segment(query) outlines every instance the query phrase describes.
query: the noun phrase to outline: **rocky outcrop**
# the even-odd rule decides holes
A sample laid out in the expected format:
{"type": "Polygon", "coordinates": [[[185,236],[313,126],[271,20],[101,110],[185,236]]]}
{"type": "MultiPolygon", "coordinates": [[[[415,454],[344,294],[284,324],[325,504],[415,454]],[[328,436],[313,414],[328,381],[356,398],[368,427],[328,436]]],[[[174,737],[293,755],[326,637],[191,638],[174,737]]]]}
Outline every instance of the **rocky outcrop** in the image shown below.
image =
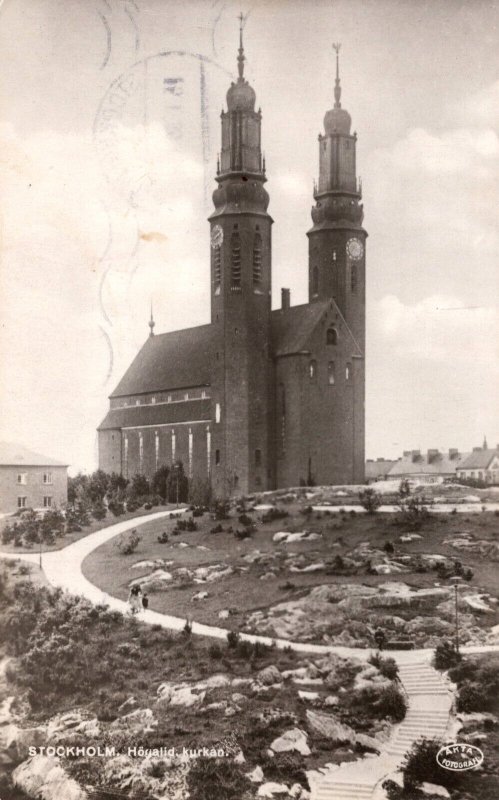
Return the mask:
{"type": "Polygon", "coordinates": [[[305,756],[309,756],[311,752],[307,742],[307,734],[299,728],[293,728],[274,740],[270,745],[270,749],[275,753],[295,751],[305,756]]]}
{"type": "Polygon", "coordinates": [[[349,726],[341,722],[331,715],[311,710],[307,710],[306,715],[308,725],[311,732],[323,738],[329,739],[332,743],[341,744],[349,744],[353,745],[358,744],[373,751],[380,752],[380,745],[375,739],[364,734],[358,734],[349,726]]]}
{"type": "Polygon", "coordinates": [[[13,784],[22,790],[30,797],[46,800],[88,800],[88,796],[75,780],[70,778],[62,766],[58,758],[39,754],[20,764],[12,773],[13,784]]]}

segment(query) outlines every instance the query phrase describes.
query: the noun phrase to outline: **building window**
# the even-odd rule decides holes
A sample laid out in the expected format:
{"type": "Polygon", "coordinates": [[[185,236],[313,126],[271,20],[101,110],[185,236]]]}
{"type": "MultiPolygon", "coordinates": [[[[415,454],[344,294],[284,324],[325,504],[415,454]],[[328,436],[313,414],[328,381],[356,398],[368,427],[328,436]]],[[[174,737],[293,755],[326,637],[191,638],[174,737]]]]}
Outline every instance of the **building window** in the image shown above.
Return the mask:
{"type": "Polygon", "coordinates": [[[201,399],[206,399],[207,397],[207,392],[204,390],[202,390],[201,395],[201,399]]]}
{"type": "Polygon", "coordinates": [[[221,281],[221,247],[217,246],[213,252],[214,274],[214,279],[215,293],[218,294],[220,293],[221,281]]]}
{"type": "Polygon", "coordinates": [[[354,263],[351,266],[351,292],[356,294],[357,290],[357,267],[354,263]]]}
{"type": "Polygon", "coordinates": [[[215,462],[216,466],[219,466],[221,462],[220,459],[220,451],[221,450],[217,449],[215,451],[215,462]]]}
{"type": "Polygon", "coordinates": [[[316,265],[313,269],[312,274],[312,293],[314,296],[319,294],[319,270],[317,266],[316,265]]]}
{"type": "Polygon", "coordinates": [[[333,256],[332,256],[334,263],[337,259],[337,251],[335,250],[333,252],[333,256]]]}
{"type": "Polygon", "coordinates": [[[135,405],[139,406],[137,405],[140,405],[140,399],[136,399],[135,404],[135,405]]]}
{"type": "Polygon", "coordinates": [[[143,473],[144,459],[144,455],[143,436],[142,432],[139,432],[139,473],[141,474],[143,473]]]}
{"type": "Polygon", "coordinates": [[[260,286],[262,279],[262,236],[257,232],[254,237],[253,254],[253,282],[254,286],[260,286]]]}
{"type": "Polygon", "coordinates": [[[24,485],[28,484],[27,483],[27,473],[21,473],[17,474],[17,484],[24,485]]]}
{"type": "Polygon", "coordinates": [[[46,473],[43,473],[43,484],[52,484],[53,480],[51,471],[46,473]]]}
{"type": "Polygon", "coordinates": [[[52,507],[52,496],[44,496],[43,500],[43,504],[44,508],[48,508],[52,507]]]}
{"type": "Polygon", "coordinates": [[[309,376],[311,381],[315,381],[317,376],[317,364],[316,360],[311,360],[309,363],[309,376]]]}
{"type": "Polygon", "coordinates": [[[334,385],[335,381],[335,367],[334,362],[329,362],[328,365],[328,384],[330,385],[334,385]]]}
{"type": "Polygon", "coordinates": [[[189,478],[192,478],[193,466],[193,435],[192,430],[193,429],[189,428],[188,435],[188,474],[189,478]]]}
{"type": "Polygon", "coordinates": [[[160,443],[159,439],[159,435],[158,431],[155,431],[155,469],[157,470],[159,466],[159,447],[160,443]]]}
{"type": "Polygon", "coordinates": [[[241,243],[239,233],[233,233],[231,240],[232,266],[231,264],[231,287],[235,290],[240,290],[241,286],[241,243]]]}
{"type": "Polygon", "coordinates": [[[24,496],[19,496],[17,499],[17,507],[20,508],[26,508],[26,506],[27,498],[24,496]]]}
{"type": "Polygon", "coordinates": [[[350,382],[352,369],[350,363],[347,363],[345,369],[345,380],[350,382]]]}
{"type": "Polygon", "coordinates": [[[124,475],[127,479],[128,477],[128,448],[129,444],[127,435],[125,435],[123,445],[124,443],[124,449],[123,462],[124,460],[123,469],[124,475]]]}
{"type": "Polygon", "coordinates": [[[216,423],[220,423],[221,417],[221,408],[220,403],[216,403],[215,408],[215,421],[216,423]]]}
{"type": "Polygon", "coordinates": [[[209,475],[211,471],[211,432],[208,426],[206,432],[206,437],[207,459],[207,474],[209,475]]]}
{"type": "Polygon", "coordinates": [[[255,452],[255,466],[260,468],[262,460],[262,456],[261,449],[256,449],[255,452]]]}
{"type": "Polygon", "coordinates": [[[184,400],[186,400],[186,402],[189,398],[189,393],[185,392],[187,393],[184,393],[184,400]]]}
{"type": "Polygon", "coordinates": [[[168,403],[172,402],[172,395],[168,395],[167,397],[167,401],[168,403]]]}
{"type": "Polygon", "coordinates": [[[327,345],[337,345],[338,340],[338,336],[336,328],[332,327],[331,327],[327,329],[326,340],[327,345]]]}
{"type": "Polygon", "coordinates": [[[174,463],[176,458],[176,437],[175,430],[172,430],[171,447],[172,459],[172,463],[174,463]]]}
{"type": "Polygon", "coordinates": [[[157,397],[153,396],[151,398],[151,403],[154,404],[156,403],[156,398],[157,397]]]}

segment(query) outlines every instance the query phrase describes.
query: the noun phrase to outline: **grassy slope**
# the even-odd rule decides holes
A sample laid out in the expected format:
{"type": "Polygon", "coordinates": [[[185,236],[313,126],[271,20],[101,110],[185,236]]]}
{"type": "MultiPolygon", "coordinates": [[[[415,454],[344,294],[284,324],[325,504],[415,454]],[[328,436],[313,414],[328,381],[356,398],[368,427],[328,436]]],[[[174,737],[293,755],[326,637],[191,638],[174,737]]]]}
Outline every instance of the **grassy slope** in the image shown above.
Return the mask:
{"type": "MultiPolygon", "coordinates": [[[[141,527],[142,540],[136,552],[128,557],[119,555],[111,540],[86,558],[83,564],[83,572],[88,579],[112,595],[127,599],[129,580],[146,575],[152,570],[130,569],[139,560],[161,558],[174,561],[175,566],[194,567],[225,562],[234,566],[249,566],[241,557],[256,549],[264,552],[290,554],[306,553],[311,562],[331,558],[338,554],[345,555],[361,542],[370,541],[372,546],[382,548],[386,540],[396,544],[397,554],[416,553],[439,553],[460,560],[474,570],[473,587],[497,594],[497,564],[456,550],[442,542],[455,534],[469,531],[481,539],[497,539],[499,519],[490,513],[467,517],[463,515],[440,515],[431,520],[420,533],[423,539],[401,544],[396,541],[403,531],[392,515],[346,515],[342,518],[337,515],[306,519],[297,507],[289,506],[290,517],[269,524],[259,525],[256,534],[241,542],[228,532],[210,534],[209,530],[216,524],[207,515],[197,519],[199,531],[171,536],[168,544],[158,544],[157,535],[164,530],[171,532],[175,522],[152,522],[141,527]],[[272,535],[277,531],[301,530],[306,529],[324,533],[321,540],[288,545],[272,543],[272,535]],[[190,547],[180,548],[178,542],[187,542],[190,547]],[[200,545],[211,549],[199,549],[200,545]]],[[[376,585],[391,580],[401,580],[415,587],[433,586],[438,579],[434,572],[376,576],[364,574],[353,576],[327,575],[323,572],[304,574],[293,573],[283,568],[274,579],[262,581],[258,577],[272,568],[272,563],[253,567],[251,571],[233,575],[211,583],[175,587],[150,595],[150,608],[183,617],[192,613],[197,621],[212,623],[217,621],[219,611],[229,607],[241,612],[265,608],[280,601],[296,598],[313,586],[326,583],[357,583],[376,585]],[[190,600],[197,591],[208,591],[210,596],[198,604],[190,600]],[[282,589],[288,580],[293,583],[294,589],[282,589]]],[[[234,519],[223,521],[222,526],[243,527],[234,519]]],[[[491,625],[498,621],[492,613],[484,619],[484,624],[491,625]]]]}

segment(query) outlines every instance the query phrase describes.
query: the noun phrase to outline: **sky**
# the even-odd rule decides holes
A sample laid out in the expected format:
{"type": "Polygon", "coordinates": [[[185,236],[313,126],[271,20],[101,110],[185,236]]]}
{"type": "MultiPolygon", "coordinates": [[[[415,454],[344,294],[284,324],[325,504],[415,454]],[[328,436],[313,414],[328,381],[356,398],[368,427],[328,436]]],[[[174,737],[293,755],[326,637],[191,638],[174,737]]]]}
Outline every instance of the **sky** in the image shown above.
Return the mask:
{"type": "Polygon", "coordinates": [[[325,112],[333,106],[334,66],[332,42],[341,42],[342,105],[350,111],[358,137],[357,166],[362,179],[367,243],[367,343],[366,456],[398,457],[402,450],[457,447],[464,452],[483,442],[499,443],[498,275],[499,255],[499,0],[277,0],[228,2],[207,0],[5,0],[0,7],[0,436],[70,463],[73,471],[97,467],[97,426],[105,414],[109,395],[146,338],[152,300],[157,333],[209,322],[209,217],[225,93],[237,73],[238,13],[243,12],[247,78],[255,89],[263,117],[263,137],[273,229],[273,297],[277,308],[281,286],[291,287],[292,305],[307,301],[308,239],[313,181],[318,172],[318,141],[325,112]]]}

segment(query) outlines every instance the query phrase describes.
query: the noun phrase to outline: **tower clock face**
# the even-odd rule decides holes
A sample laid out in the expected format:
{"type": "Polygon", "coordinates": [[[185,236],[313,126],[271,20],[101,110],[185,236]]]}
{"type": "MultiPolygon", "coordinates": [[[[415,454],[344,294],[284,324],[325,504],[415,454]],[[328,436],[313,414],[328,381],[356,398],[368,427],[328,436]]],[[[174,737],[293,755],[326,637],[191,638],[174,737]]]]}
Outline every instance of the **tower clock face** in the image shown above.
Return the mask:
{"type": "Polygon", "coordinates": [[[359,260],[363,257],[364,250],[362,242],[356,238],[352,238],[348,240],[346,247],[347,254],[351,259],[355,260],[359,260]]]}
{"type": "Polygon", "coordinates": [[[211,233],[211,247],[216,248],[221,246],[223,242],[223,230],[221,226],[217,224],[212,228],[211,233]]]}

